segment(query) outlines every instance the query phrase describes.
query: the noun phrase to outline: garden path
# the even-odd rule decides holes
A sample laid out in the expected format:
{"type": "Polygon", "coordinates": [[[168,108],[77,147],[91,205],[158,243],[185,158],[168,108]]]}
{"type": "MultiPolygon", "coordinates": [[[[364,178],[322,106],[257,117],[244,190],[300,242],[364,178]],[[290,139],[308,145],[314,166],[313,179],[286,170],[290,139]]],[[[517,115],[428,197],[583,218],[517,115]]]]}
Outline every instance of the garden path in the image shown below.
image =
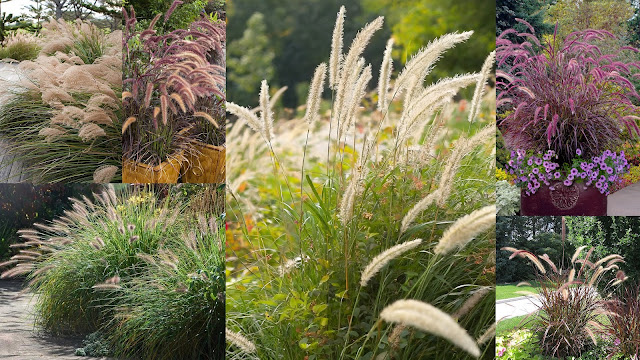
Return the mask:
{"type": "Polygon", "coordinates": [[[33,304],[31,294],[19,294],[23,284],[19,281],[0,280],[0,359],[27,360],[79,359],[75,354],[75,348],[80,347],[82,339],[62,338],[53,338],[39,334],[34,330],[33,317],[30,312],[33,304]]]}
{"type": "MultiPolygon", "coordinates": [[[[21,182],[25,179],[21,176],[22,170],[22,166],[20,162],[15,160],[13,155],[8,154],[8,150],[11,146],[8,140],[3,138],[0,135],[0,182],[5,183],[14,183],[21,182]]],[[[10,64],[0,63],[0,104],[6,99],[8,90],[11,86],[12,83],[15,83],[20,80],[21,76],[20,72],[15,64],[10,64]]]]}
{"type": "Polygon", "coordinates": [[[608,196],[607,201],[607,215],[612,216],[640,216],[640,183],[635,183],[608,196]]]}
{"type": "Polygon", "coordinates": [[[496,301],[496,321],[529,314],[535,312],[539,304],[538,296],[521,296],[521,297],[499,300],[496,301]]]}

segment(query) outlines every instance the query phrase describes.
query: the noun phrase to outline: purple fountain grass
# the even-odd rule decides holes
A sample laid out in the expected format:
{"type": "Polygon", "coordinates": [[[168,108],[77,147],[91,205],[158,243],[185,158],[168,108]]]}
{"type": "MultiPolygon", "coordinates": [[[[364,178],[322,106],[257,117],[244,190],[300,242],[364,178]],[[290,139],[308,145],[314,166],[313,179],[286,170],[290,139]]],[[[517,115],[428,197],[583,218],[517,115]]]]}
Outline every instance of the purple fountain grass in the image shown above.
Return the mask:
{"type": "MultiPolygon", "coordinates": [[[[539,335],[538,341],[544,355],[561,358],[582,355],[589,347],[589,343],[597,343],[598,339],[607,334],[607,328],[602,316],[611,314],[610,308],[615,303],[607,295],[626,277],[620,269],[611,280],[598,286],[609,271],[618,269],[614,262],[624,259],[619,255],[611,255],[593,263],[589,260],[593,252],[593,247],[580,259],[580,254],[584,247],[578,248],[566,269],[555,264],[546,253],[539,257],[529,251],[506,247],[500,249],[511,252],[510,260],[517,256],[529,259],[537,267],[536,275],[539,286],[537,311],[527,316],[525,321],[533,324],[533,332],[539,335]]],[[[528,284],[524,282],[517,286],[528,284]]]]}
{"type": "MultiPolygon", "coordinates": [[[[218,127],[219,112],[214,107],[220,108],[225,99],[225,84],[224,45],[226,34],[225,24],[221,22],[214,22],[204,17],[190,24],[187,29],[179,29],[166,33],[159,32],[154,28],[163,15],[158,14],[144,31],[136,31],[137,22],[133,8],[128,12],[123,8],[125,23],[123,34],[123,55],[125,64],[123,102],[126,121],[122,129],[125,146],[125,155],[133,158],[148,149],[138,135],[145,131],[162,133],[162,128],[167,128],[173,137],[180,130],[195,126],[201,120],[218,127]]],[[[164,17],[164,22],[168,20],[172,12],[183,2],[175,0],[164,17]]]]}
{"type": "Polygon", "coordinates": [[[514,150],[519,149],[538,151],[553,150],[562,162],[571,162],[578,148],[582,149],[586,158],[602,155],[605,150],[611,150],[620,141],[621,129],[625,127],[634,135],[640,135],[636,120],[640,119],[640,108],[631,101],[640,97],[629,78],[639,77],[640,61],[626,62],[619,60],[618,55],[625,51],[636,52],[640,50],[630,47],[621,47],[614,53],[605,53],[596,45],[597,41],[616,37],[611,33],[601,30],[588,30],[571,33],[561,42],[556,31],[549,41],[541,42],[536,38],[534,29],[523,20],[517,20],[530,28],[528,32],[519,33],[513,29],[506,30],[497,38],[497,107],[506,115],[500,124],[507,146],[514,150]],[[506,37],[513,34],[525,41],[517,44],[506,37]]]}

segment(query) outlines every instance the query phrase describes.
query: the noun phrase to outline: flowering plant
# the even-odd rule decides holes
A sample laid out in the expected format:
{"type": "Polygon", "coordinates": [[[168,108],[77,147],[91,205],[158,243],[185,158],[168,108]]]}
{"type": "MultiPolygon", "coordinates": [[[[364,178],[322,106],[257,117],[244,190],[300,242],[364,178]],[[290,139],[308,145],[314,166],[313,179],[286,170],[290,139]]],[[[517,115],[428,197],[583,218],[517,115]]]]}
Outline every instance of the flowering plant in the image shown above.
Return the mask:
{"type": "Polygon", "coordinates": [[[545,153],[521,150],[511,152],[511,159],[507,165],[508,173],[516,175],[515,184],[526,189],[525,194],[528,196],[533,194],[544,184],[548,186],[553,190],[555,186],[570,186],[574,183],[590,186],[595,183],[596,188],[603,194],[608,195],[610,185],[619,182],[622,175],[630,169],[623,150],[619,154],[606,149],[601,156],[595,156],[590,159],[583,159],[581,149],[577,149],[572,162],[561,165],[557,162],[558,156],[553,150],[549,150],[545,153]]]}
{"type": "MultiPolygon", "coordinates": [[[[190,150],[185,140],[187,136],[224,142],[224,137],[218,129],[224,117],[221,104],[225,98],[224,44],[226,31],[224,22],[204,16],[190,24],[187,29],[179,29],[166,33],[155,27],[162,17],[159,13],[145,30],[139,30],[135,12],[132,6],[129,12],[123,9],[125,24],[122,41],[124,62],[123,82],[124,90],[122,95],[125,121],[122,127],[124,155],[128,158],[141,162],[159,164],[178,149],[190,150]],[[193,135],[194,130],[201,132],[193,135]]],[[[163,18],[165,25],[182,1],[175,0],[163,18]]]]}
{"type": "Polygon", "coordinates": [[[640,134],[636,121],[640,119],[640,108],[634,104],[640,97],[630,79],[639,77],[640,61],[629,62],[619,61],[619,55],[626,53],[638,53],[638,49],[626,46],[608,52],[597,46],[599,41],[616,37],[612,34],[602,30],[586,30],[570,34],[562,41],[556,33],[543,42],[539,41],[532,26],[523,20],[517,19],[529,29],[521,33],[513,29],[506,30],[496,40],[497,50],[496,59],[498,64],[497,79],[497,107],[505,116],[500,125],[507,146],[512,149],[538,150],[553,149],[562,163],[571,162],[577,148],[581,148],[589,158],[600,155],[607,149],[613,149],[620,143],[621,129],[626,128],[632,137],[640,134]],[[520,41],[511,41],[506,37],[511,34],[517,36],[520,41]]]}

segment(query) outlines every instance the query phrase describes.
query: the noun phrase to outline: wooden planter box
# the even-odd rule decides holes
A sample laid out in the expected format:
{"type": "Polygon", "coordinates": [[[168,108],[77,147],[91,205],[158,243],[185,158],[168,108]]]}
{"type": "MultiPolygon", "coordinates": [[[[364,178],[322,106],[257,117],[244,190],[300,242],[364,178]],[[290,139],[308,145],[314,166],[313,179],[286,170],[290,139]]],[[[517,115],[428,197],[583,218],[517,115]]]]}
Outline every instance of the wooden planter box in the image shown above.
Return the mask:
{"type": "Polygon", "coordinates": [[[198,142],[193,142],[193,150],[187,155],[187,159],[183,173],[182,182],[187,183],[213,183],[220,184],[225,182],[226,174],[226,167],[225,163],[226,157],[226,148],[223,146],[216,146],[198,142]]]}
{"type": "Polygon", "coordinates": [[[151,166],[147,164],[138,163],[128,159],[123,159],[123,183],[177,183],[180,175],[180,170],[184,161],[184,157],[181,151],[169,157],[167,160],[156,166],[151,166]]]}
{"type": "Polygon", "coordinates": [[[606,216],[607,210],[607,196],[600,193],[598,189],[593,186],[588,187],[583,184],[573,184],[567,187],[561,181],[550,185],[555,189],[551,191],[550,186],[541,186],[535,194],[527,196],[524,190],[521,191],[521,208],[520,215],[525,216],[561,216],[565,215],[574,216],[606,216]]]}

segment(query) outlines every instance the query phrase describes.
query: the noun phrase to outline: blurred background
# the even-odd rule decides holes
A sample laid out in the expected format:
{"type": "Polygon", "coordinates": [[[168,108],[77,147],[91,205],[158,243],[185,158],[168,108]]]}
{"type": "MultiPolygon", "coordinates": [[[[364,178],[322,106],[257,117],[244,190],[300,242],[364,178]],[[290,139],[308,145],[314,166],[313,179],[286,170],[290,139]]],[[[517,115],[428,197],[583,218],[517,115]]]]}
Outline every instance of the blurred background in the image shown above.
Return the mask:
{"type": "Polygon", "coordinates": [[[412,54],[432,40],[449,32],[475,30],[471,40],[446,53],[443,60],[436,65],[428,82],[458,73],[479,71],[485,58],[495,47],[495,0],[474,1],[464,0],[449,2],[434,0],[409,0],[400,2],[391,0],[301,0],[290,1],[268,0],[227,0],[228,30],[227,83],[228,99],[240,105],[253,107],[257,105],[260,82],[264,79],[268,80],[271,89],[289,86],[282,99],[282,106],[289,108],[294,108],[305,103],[310,79],[317,64],[328,60],[332,33],[337,13],[342,4],[347,8],[344,34],[345,52],[357,32],[363,25],[379,16],[385,16],[385,26],[373,38],[364,55],[374,68],[374,76],[370,86],[376,83],[384,49],[388,38],[394,36],[394,69],[400,69],[407,59],[408,54],[412,54]]]}

